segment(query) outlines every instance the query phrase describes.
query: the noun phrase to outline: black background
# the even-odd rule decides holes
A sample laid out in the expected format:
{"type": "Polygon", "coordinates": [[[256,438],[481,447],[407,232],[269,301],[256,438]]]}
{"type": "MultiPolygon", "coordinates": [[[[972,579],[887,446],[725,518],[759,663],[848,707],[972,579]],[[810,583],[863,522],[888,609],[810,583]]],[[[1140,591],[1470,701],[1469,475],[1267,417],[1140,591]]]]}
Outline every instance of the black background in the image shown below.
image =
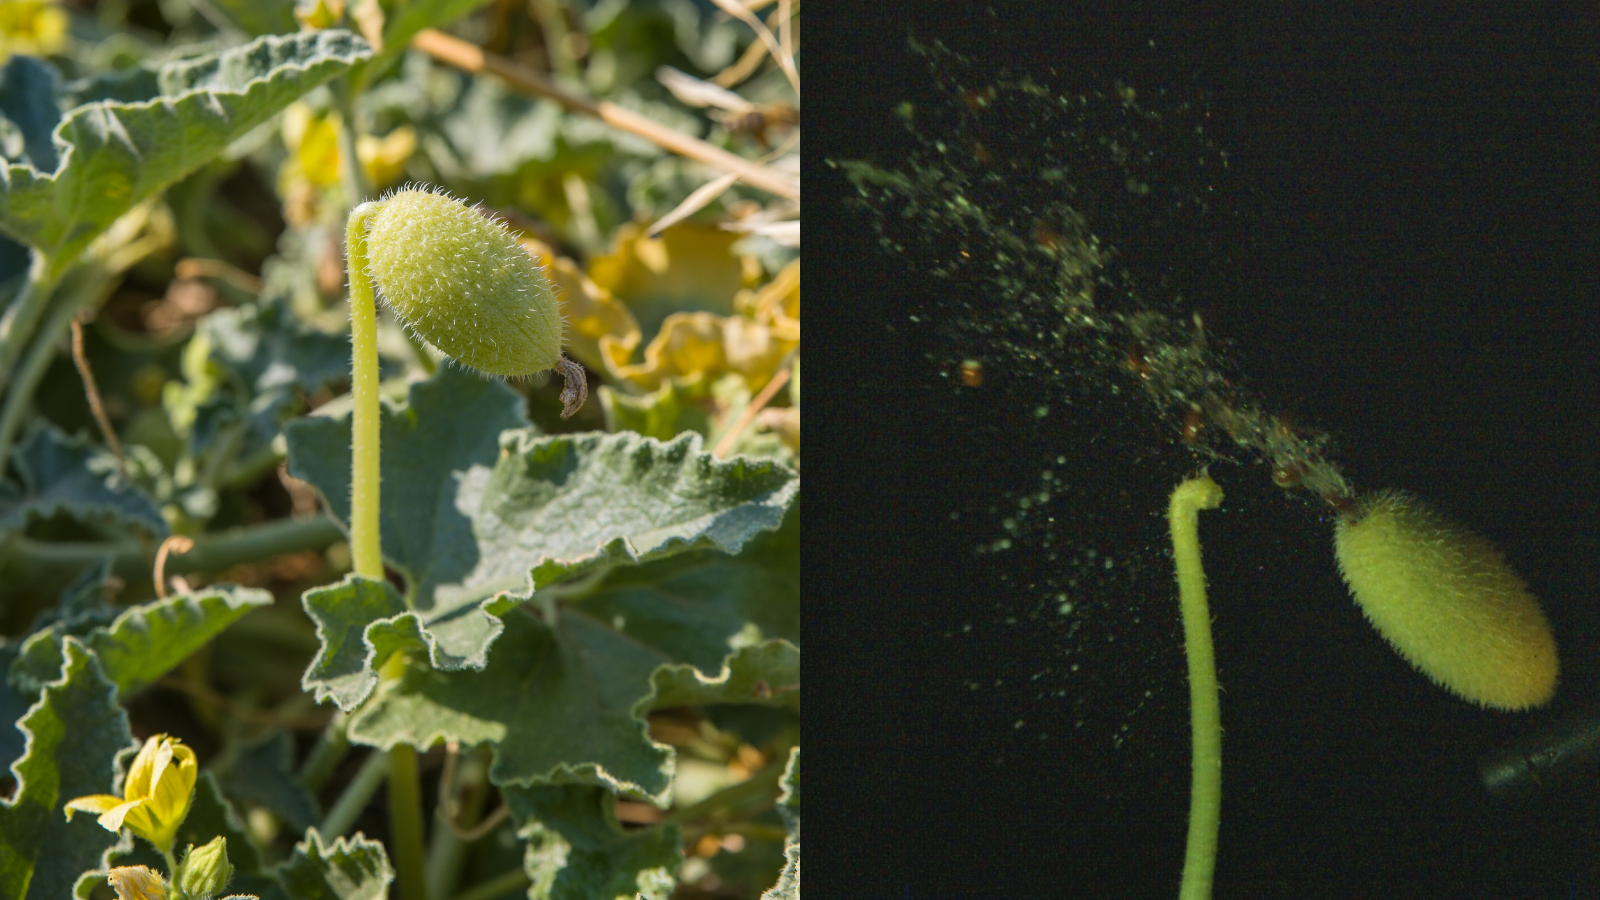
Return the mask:
{"type": "Polygon", "coordinates": [[[1600,710],[1600,480],[1597,476],[1600,243],[1600,14],[1590,7],[1525,4],[1260,4],[910,6],[826,3],[808,6],[806,196],[808,315],[806,579],[807,881],[812,897],[1173,897],[1182,861],[1188,794],[1188,727],[1180,644],[1156,676],[1166,697],[1140,726],[1155,736],[1123,755],[1052,744],[999,770],[985,763],[1008,741],[1002,720],[958,689],[967,670],[1039,651],[1010,646],[955,659],[938,635],[975,615],[972,585],[990,584],[968,534],[949,525],[950,498],[1009,485],[1006,463],[1032,451],[995,438],[1019,390],[978,401],[955,399],[903,320],[932,284],[886,254],[827,157],[892,159],[906,144],[893,105],[930,95],[924,63],[907,51],[907,33],[1030,73],[1054,66],[1067,80],[1090,71],[1209,98],[1213,132],[1250,195],[1237,254],[1238,295],[1204,305],[1208,329],[1231,339],[1255,389],[1339,437],[1341,462],[1358,486],[1404,485],[1495,541],[1543,599],[1562,649],[1562,686],[1552,706],[1526,715],[1481,711],[1440,691],[1394,656],[1349,603],[1331,563],[1311,572],[1278,548],[1327,536],[1301,514],[1265,540],[1259,523],[1207,517],[1202,526],[1213,590],[1225,733],[1218,897],[1600,897],[1600,779],[1517,806],[1492,802],[1477,779],[1478,754],[1554,723],[1600,710]]]}

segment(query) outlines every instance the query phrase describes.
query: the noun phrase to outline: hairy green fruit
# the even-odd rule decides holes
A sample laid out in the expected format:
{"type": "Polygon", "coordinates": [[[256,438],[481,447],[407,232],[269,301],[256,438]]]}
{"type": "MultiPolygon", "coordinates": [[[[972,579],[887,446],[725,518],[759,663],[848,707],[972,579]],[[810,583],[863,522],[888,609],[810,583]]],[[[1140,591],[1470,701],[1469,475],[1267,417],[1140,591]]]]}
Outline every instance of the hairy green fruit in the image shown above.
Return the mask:
{"type": "Polygon", "coordinates": [[[1384,490],[1363,499],[1351,515],[1337,522],[1335,547],[1339,568],[1365,615],[1402,656],[1445,688],[1485,707],[1515,710],[1544,705],[1555,693],[1559,664],[1555,641],[1537,600],[1492,544],[1452,523],[1403,493],[1384,490]]]}
{"type": "Polygon", "coordinates": [[[443,194],[407,188],[379,202],[366,227],[368,270],[380,293],[399,318],[419,336],[457,360],[485,372],[503,376],[524,375],[555,368],[561,359],[563,319],[551,285],[534,259],[501,224],[483,216],[460,201],[443,194]]]}

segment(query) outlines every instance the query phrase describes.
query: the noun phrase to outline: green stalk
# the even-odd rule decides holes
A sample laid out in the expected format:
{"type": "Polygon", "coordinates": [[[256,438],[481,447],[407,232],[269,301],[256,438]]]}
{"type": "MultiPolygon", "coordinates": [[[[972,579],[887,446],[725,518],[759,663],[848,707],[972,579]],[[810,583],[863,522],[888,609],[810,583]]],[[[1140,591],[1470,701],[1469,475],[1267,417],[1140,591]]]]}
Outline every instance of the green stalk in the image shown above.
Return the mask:
{"type": "MultiPolygon", "coordinates": [[[[222,570],[241,563],[253,562],[307,549],[323,549],[344,536],[334,521],[322,515],[306,519],[283,519],[197,537],[193,550],[170,558],[165,570],[169,574],[222,570]]],[[[107,556],[113,557],[113,571],[126,578],[149,577],[151,559],[148,550],[135,540],[108,542],[49,542],[14,534],[11,540],[0,543],[0,568],[7,584],[26,584],[47,578],[68,579],[107,556]]]]}
{"type": "MultiPolygon", "coordinates": [[[[352,337],[352,479],[350,539],[355,574],[377,581],[385,580],[379,527],[380,481],[380,410],[375,298],[367,266],[367,222],[381,208],[379,203],[363,203],[351,211],[347,226],[347,245],[352,337]]],[[[414,747],[398,743],[389,752],[390,831],[402,900],[426,900],[420,785],[414,747]]]]}
{"type": "Polygon", "coordinates": [[[348,715],[342,711],[336,711],[298,774],[298,779],[308,789],[314,792],[319,791],[349,751],[350,746],[347,734],[348,715]]]}
{"type": "Polygon", "coordinates": [[[367,270],[366,222],[379,210],[379,203],[362,203],[352,211],[347,224],[347,251],[351,314],[353,423],[352,428],[352,483],[350,533],[353,567],[356,574],[378,581],[384,580],[379,528],[380,435],[376,309],[372,282],[367,270]]]}
{"type": "Polygon", "coordinates": [[[72,316],[82,309],[99,307],[110,296],[117,278],[139,260],[168,242],[159,228],[143,237],[133,237],[150,223],[150,205],[146,203],[126,214],[91,245],[82,264],[76,265],[64,278],[56,269],[65,267],[35,251],[28,282],[0,320],[0,385],[11,375],[10,366],[24,342],[32,342],[15,379],[11,380],[3,409],[0,413],[0,470],[2,474],[24,415],[58,345],[69,330],[72,316]],[[35,332],[34,327],[59,282],[65,282],[42,327],[35,332]]]}
{"type": "Polygon", "coordinates": [[[348,830],[384,781],[390,767],[390,756],[384,753],[374,752],[368,758],[333,806],[327,813],[317,830],[327,839],[338,837],[348,830]]]}
{"type": "Polygon", "coordinates": [[[38,331],[7,392],[4,407],[0,411],[0,469],[8,459],[24,416],[30,406],[34,393],[57,353],[57,345],[70,328],[72,318],[95,297],[81,294],[64,297],[55,306],[38,331]]]}
{"type": "Polygon", "coordinates": [[[55,286],[55,279],[51,272],[50,259],[37,248],[31,251],[31,264],[24,283],[16,296],[0,318],[0,389],[8,382],[12,367],[37,326],[55,286]]]}
{"type": "Polygon", "coordinates": [[[479,884],[456,896],[451,900],[493,900],[505,894],[520,890],[531,884],[531,880],[523,869],[514,869],[479,884]]]}
{"type": "Polygon", "coordinates": [[[427,884],[425,876],[420,781],[415,748],[402,742],[389,750],[390,767],[389,778],[390,836],[394,850],[397,875],[402,900],[427,900],[427,884]]]}
{"type": "Polygon", "coordinates": [[[1208,475],[1181,483],[1171,496],[1169,516],[1184,632],[1191,698],[1192,764],[1191,807],[1180,900],[1210,900],[1218,842],[1221,794],[1221,735],[1220,708],[1209,613],[1198,533],[1198,511],[1220,507],[1222,490],[1208,475]]]}

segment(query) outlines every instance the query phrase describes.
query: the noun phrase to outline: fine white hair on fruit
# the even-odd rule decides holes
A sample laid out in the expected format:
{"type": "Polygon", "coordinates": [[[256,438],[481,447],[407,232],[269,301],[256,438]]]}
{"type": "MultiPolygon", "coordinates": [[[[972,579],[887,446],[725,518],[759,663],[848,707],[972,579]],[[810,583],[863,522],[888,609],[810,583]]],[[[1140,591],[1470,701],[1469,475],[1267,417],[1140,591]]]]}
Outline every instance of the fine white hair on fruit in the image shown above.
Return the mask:
{"type": "Polygon", "coordinates": [[[465,365],[500,376],[519,376],[556,368],[560,364],[565,324],[554,290],[538,261],[525,250],[502,222],[488,217],[440,189],[409,185],[385,195],[367,225],[367,270],[380,295],[409,330],[465,365]]]}
{"type": "Polygon", "coordinates": [[[1338,521],[1334,543],[1340,571],[1367,618],[1404,658],[1447,689],[1480,705],[1503,709],[1519,709],[1546,704],[1554,694],[1559,666],[1555,639],[1535,597],[1489,541],[1454,524],[1404,493],[1383,490],[1361,499],[1352,516],[1338,521]]]}

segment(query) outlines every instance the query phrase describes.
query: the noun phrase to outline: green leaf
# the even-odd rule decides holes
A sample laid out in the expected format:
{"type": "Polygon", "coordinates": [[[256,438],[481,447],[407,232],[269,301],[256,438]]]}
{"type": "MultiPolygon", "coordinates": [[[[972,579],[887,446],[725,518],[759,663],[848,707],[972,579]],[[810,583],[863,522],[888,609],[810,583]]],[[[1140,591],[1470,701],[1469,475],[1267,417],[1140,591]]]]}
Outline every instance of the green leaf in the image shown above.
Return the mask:
{"type": "MultiPolygon", "coordinates": [[[[420,616],[438,668],[482,667],[485,653],[501,627],[496,615],[538,590],[573,576],[710,547],[736,553],[757,534],[777,528],[798,490],[798,476],[780,464],[742,459],[722,461],[702,451],[697,434],[665,444],[632,434],[539,436],[526,428],[495,437],[521,417],[521,401],[504,386],[446,368],[429,381],[413,386],[408,410],[383,412],[381,527],[385,556],[408,576],[410,605],[420,616]],[[495,601],[504,591],[522,593],[495,601]]],[[[288,426],[290,472],[317,486],[336,518],[349,518],[350,421],[312,418],[288,426]]],[[[324,621],[324,629],[361,630],[371,621],[342,616],[342,622],[324,621]]]]}
{"type": "Polygon", "coordinates": [[[4,154],[8,160],[31,165],[43,171],[55,171],[59,156],[50,135],[61,118],[58,96],[61,88],[59,74],[53,66],[40,59],[18,55],[11,58],[0,71],[0,115],[10,127],[3,139],[4,154]],[[12,147],[13,135],[20,146],[12,147]]]}
{"type": "Polygon", "coordinates": [[[168,527],[158,508],[147,496],[121,478],[111,454],[80,437],[68,438],[53,426],[46,426],[31,433],[14,452],[13,459],[25,487],[21,493],[0,482],[0,528],[21,529],[31,518],[47,518],[62,512],[80,521],[96,521],[141,527],[162,538],[168,533],[168,527]]]}
{"type": "Polygon", "coordinates": [[[781,530],[755,537],[737,557],[715,551],[695,551],[635,567],[614,569],[597,589],[576,601],[584,611],[640,643],[653,647],[674,661],[693,665],[709,675],[718,672],[730,651],[771,637],[799,642],[800,582],[799,509],[792,506],[781,530]]]}
{"type": "Polygon", "coordinates": [[[37,691],[61,665],[64,641],[75,638],[94,651],[109,678],[117,685],[120,697],[126,697],[150,685],[252,608],[271,604],[273,595],[263,590],[221,585],[128,608],[108,626],[59,622],[30,636],[9,671],[9,680],[20,691],[37,691]]]}
{"type": "MultiPolygon", "coordinates": [[[[191,452],[201,457],[229,425],[244,428],[233,449],[234,457],[245,460],[262,451],[276,439],[285,421],[301,406],[300,396],[349,379],[350,345],[348,336],[327,334],[307,328],[280,297],[267,301],[214,312],[201,321],[196,336],[212,360],[227,374],[230,391],[214,391],[199,403],[190,435],[191,452]]],[[[393,375],[394,366],[380,364],[380,378],[393,375]]]]}
{"type": "Polygon", "coordinates": [[[359,834],[349,838],[340,837],[326,846],[317,829],[307,829],[305,839],[296,845],[293,853],[277,872],[280,886],[290,900],[385,900],[394,872],[381,843],[370,840],[359,834]]]}
{"type": "Polygon", "coordinates": [[[162,66],[155,79],[162,95],[143,102],[96,101],[69,111],[53,133],[62,146],[60,163],[52,172],[16,162],[0,168],[0,228],[51,256],[55,271],[61,272],[89,242],[129,209],[221,154],[231,142],[266,121],[300,96],[372,54],[364,40],[343,30],[262,37],[248,44],[162,66]]]}
{"type": "Polygon", "coordinates": [[[787,641],[775,640],[751,647],[743,647],[728,655],[718,676],[708,677],[691,664],[663,666],[652,677],[653,696],[649,703],[652,709],[724,703],[754,703],[799,706],[799,649],[787,641]]]}
{"type": "Polygon", "coordinates": [[[308,328],[297,318],[283,298],[275,297],[261,302],[213,312],[200,323],[199,329],[210,341],[210,356],[236,375],[254,397],[275,397],[295,389],[310,393],[325,385],[349,378],[350,344],[348,336],[327,334],[308,328]]]}
{"type": "Polygon", "coordinates": [[[799,900],[800,896],[800,747],[791,749],[790,757],[780,784],[782,789],[776,809],[785,822],[788,833],[785,843],[785,864],[777,884],[762,895],[762,900],[799,900]]]}
{"type": "MultiPolygon", "coordinates": [[[[25,737],[20,728],[19,720],[24,716],[34,701],[35,694],[19,691],[11,686],[8,680],[0,679],[0,766],[10,767],[25,751],[25,737]]],[[[0,642],[0,666],[8,669],[20,649],[20,641],[0,642]]]]}
{"type": "Polygon", "coordinates": [[[315,623],[321,647],[303,676],[302,687],[320,702],[331,699],[343,710],[350,711],[365,700],[377,683],[377,668],[383,663],[367,636],[368,627],[374,623],[391,621],[407,612],[403,601],[390,583],[349,575],[340,582],[307,591],[302,600],[305,610],[315,623]]]}
{"type": "Polygon", "coordinates": [[[241,749],[222,781],[230,798],[269,810],[296,831],[303,831],[316,823],[321,816],[315,797],[295,776],[293,764],[294,745],[292,736],[285,730],[279,729],[241,749]]]}
{"type": "Polygon", "coordinates": [[[285,730],[279,729],[242,749],[222,780],[230,798],[264,807],[297,831],[305,830],[316,823],[320,815],[317,808],[317,800],[294,775],[294,738],[285,730]]]}
{"type": "Polygon", "coordinates": [[[45,687],[38,702],[18,724],[28,735],[28,753],[11,768],[17,785],[10,801],[0,801],[0,896],[22,900],[60,900],[69,896],[82,873],[103,866],[103,856],[123,839],[99,826],[94,816],[79,814],[69,822],[64,815],[64,803],[79,796],[110,793],[115,783],[117,755],[134,743],[125,713],[118,704],[115,685],[106,678],[93,654],[75,639],[67,639],[60,679],[45,687]]]}
{"type": "MultiPolygon", "coordinates": [[[[261,868],[260,854],[249,834],[243,820],[224,796],[212,771],[202,771],[199,775],[192,804],[175,837],[174,851],[180,857],[188,846],[202,846],[218,836],[226,837],[229,860],[239,875],[257,874],[261,868]]],[[[130,852],[112,854],[107,864],[114,866],[145,865],[160,871],[165,869],[164,860],[147,841],[134,841],[130,852]]]]}
{"type": "MultiPolygon", "coordinates": [[[[649,740],[641,701],[661,656],[576,613],[560,616],[559,634],[523,608],[505,617],[505,634],[490,650],[483,671],[443,671],[415,665],[396,681],[383,682],[348,722],[350,740],[387,749],[401,741],[423,749],[440,739],[495,744],[491,778],[498,785],[584,783],[635,794],[665,804],[673,768],[670,750],[649,740]]],[[[401,616],[394,626],[378,622],[370,630],[373,644],[415,642],[414,617],[401,616]]]]}
{"type": "Polygon", "coordinates": [[[478,505],[478,532],[485,562],[469,583],[508,582],[515,571],[531,567],[531,587],[536,591],[573,576],[623,564],[634,565],[704,548],[736,553],[759,534],[777,529],[798,493],[799,479],[793,471],[769,461],[740,458],[724,461],[703,450],[700,436],[691,432],[665,443],[630,433],[538,437],[526,431],[503,436],[501,457],[478,505]]]}
{"type": "Polygon", "coordinates": [[[504,788],[504,795],[521,837],[526,841],[524,867],[532,883],[526,895],[532,900],[631,900],[641,896],[647,900],[666,900],[676,886],[676,873],[682,862],[679,831],[676,825],[662,825],[631,832],[622,831],[614,813],[615,796],[602,789],[588,786],[566,785],[562,786],[504,788]]]}
{"type": "Polygon", "coordinates": [[[34,623],[32,631],[57,622],[78,622],[91,619],[97,624],[109,624],[123,609],[108,600],[105,584],[113,576],[115,556],[108,553],[99,563],[85,567],[61,592],[55,605],[41,613],[34,623]]]}

